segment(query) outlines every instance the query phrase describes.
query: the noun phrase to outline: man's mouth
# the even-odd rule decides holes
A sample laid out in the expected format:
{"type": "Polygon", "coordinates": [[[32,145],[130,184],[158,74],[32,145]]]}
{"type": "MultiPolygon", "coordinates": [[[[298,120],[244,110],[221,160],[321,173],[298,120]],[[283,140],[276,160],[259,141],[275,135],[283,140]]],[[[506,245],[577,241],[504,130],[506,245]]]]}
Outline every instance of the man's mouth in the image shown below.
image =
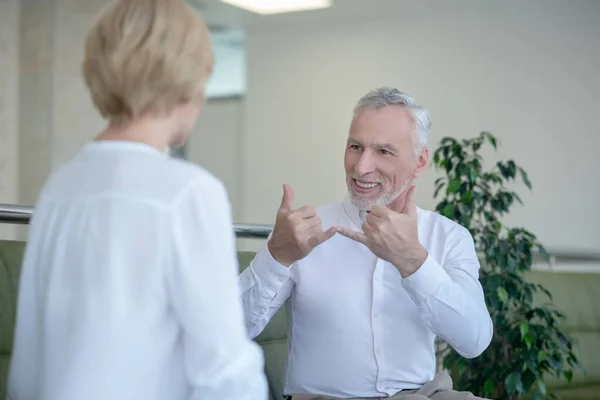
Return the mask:
{"type": "Polygon", "coordinates": [[[355,179],[353,179],[353,181],[355,185],[358,189],[363,189],[360,191],[368,191],[376,187],[381,184],[378,182],[373,182],[363,181],[355,179]]]}

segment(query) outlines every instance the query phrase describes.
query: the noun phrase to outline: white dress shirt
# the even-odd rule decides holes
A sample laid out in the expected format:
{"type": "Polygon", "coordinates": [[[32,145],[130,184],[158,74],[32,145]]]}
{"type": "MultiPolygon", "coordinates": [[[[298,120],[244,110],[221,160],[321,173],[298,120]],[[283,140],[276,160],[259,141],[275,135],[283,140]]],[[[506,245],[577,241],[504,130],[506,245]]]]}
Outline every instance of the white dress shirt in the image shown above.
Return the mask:
{"type": "Polygon", "coordinates": [[[126,400],[267,399],[267,389],[261,350],[246,335],[238,281],[238,273],[229,203],[222,183],[201,168],[173,159],[148,146],[129,142],[95,142],[90,144],[72,161],[53,175],[43,190],[33,216],[21,277],[15,338],[9,382],[9,400],[126,400]]]}
{"type": "MultiPolygon", "coordinates": [[[[420,242],[428,252],[427,260],[415,273],[404,279],[393,265],[378,258],[364,245],[340,235],[335,236],[315,249],[305,258],[287,268],[273,259],[265,244],[251,264],[240,276],[249,337],[257,336],[282,304],[286,303],[289,329],[288,340],[289,354],[285,384],[285,394],[306,393],[336,396],[344,398],[389,396],[405,389],[416,389],[434,377],[436,365],[434,340],[437,336],[447,341],[462,355],[469,358],[477,357],[490,343],[493,329],[478,276],[479,264],[471,235],[465,228],[434,212],[418,209],[418,229],[420,242]]],[[[317,208],[325,230],[335,225],[361,231],[361,213],[346,196],[344,202],[317,208]]]]}

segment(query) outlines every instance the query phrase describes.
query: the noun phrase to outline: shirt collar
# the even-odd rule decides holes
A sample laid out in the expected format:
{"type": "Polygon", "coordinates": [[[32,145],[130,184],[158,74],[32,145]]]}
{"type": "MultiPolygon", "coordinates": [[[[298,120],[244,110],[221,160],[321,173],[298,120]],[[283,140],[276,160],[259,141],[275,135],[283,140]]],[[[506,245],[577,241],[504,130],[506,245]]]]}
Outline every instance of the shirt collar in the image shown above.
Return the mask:
{"type": "Polygon", "coordinates": [[[116,151],[135,152],[142,152],[160,155],[164,156],[168,156],[167,151],[163,152],[147,144],[141,142],[113,140],[96,140],[88,143],[84,146],[86,151],[108,151],[112,152],[116,151]]]}
{"type": "Polygon", "coordinates": [[[352,202],[349,194],[347,192],[342,201],[342,205],[347,215],[356,226],[361,227],[366,217],[367,213],[365,210],[362,210],[355,206],[352,202]]]}

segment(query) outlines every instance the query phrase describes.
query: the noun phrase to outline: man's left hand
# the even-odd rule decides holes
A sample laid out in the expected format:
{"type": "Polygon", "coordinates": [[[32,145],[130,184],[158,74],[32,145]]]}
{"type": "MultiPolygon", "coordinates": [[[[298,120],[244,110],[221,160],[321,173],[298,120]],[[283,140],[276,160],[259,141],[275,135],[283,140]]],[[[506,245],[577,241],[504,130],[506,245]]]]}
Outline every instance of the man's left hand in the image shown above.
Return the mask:
{"type": "Polygon", "coordinates": [[[409,276],[418,270],[427,258],[427,252],[418,241],[418,224],[416,204],[414,198],[415,186],[411,186],[407,193],[403,210],[398,211],[382,206],[374,206],[371,210],[362,226],[363,233],[353,231],[339,226],[339,233],[349,238],[364,244],[378,257],[393,264],[404,278],[409,276]]]}

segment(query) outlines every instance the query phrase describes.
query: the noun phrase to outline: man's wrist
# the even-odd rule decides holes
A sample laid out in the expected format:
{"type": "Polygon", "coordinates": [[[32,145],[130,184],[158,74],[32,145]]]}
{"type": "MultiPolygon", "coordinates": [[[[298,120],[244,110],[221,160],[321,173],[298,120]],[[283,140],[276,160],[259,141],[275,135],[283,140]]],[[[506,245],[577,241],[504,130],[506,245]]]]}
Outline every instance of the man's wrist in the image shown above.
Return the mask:
{"type": "Polygon", "coordinates": [[[268,250],[274,260],[280,264],[286,267],[290,267],[290,265],[294,262],[290,262],[284,258],[279,255],[276,247],[272,245],[271,241],[269,241],[267,245],[268,250]]]}
{"type": "Polygon", "coordinates": [[[406,278],[414,273],[423,265],[427,258],[428,254],[426,250],[420,245],[417,245],[412,251],[405,253],[402,257],[398,262],[394,264],[400,273],[402,278],[406,278]]]}

